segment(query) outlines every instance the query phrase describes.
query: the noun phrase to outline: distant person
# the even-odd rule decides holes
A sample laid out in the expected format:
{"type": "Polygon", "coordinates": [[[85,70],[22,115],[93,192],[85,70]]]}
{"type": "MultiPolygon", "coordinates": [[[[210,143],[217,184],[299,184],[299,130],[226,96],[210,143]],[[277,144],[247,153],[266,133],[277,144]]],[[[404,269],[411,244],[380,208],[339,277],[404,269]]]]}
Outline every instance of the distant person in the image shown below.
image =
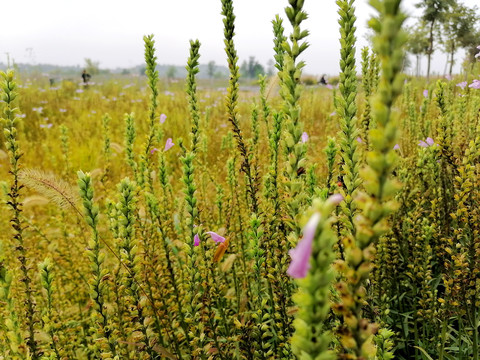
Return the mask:
{"type": "Polygon", "coordinates": [[[324,85],[324,86],[327,85],[327,82],[325,78],[325,75],[322,75],[321,80],[320,78],[319,84],[324,85]]]}
{"type": "Polygon", "coordinates": [[[85,71],[87,70],[83,70],[82,75],[83,82],[85,85],[88,84],[88,80],[89,81],[91,77],[92,76],[85,71]]]}

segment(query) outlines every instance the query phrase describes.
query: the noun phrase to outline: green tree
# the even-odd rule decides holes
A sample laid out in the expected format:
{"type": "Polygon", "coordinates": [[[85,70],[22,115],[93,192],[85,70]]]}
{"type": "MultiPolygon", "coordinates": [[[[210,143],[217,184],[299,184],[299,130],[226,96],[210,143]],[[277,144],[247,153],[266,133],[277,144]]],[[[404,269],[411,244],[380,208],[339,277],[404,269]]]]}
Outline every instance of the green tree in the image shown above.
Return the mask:
{"type": "Polygon", "coordinates": [[[93,61],[93,60],[89,58],[85,58],[85,66],[84,66],[87,73],[91,75],[95,75],[99,74],[100,71],[99,66],[99,62],[97,61],[93,61]]]}
{"type": "Polygon", "coordinates": [[[478,50],[480,35],[480,29],[477,28],[477,29],[468,36],[468,44],[466,43],[465,42],[464,46],[466,50],[466,61],[472,65],[476,63],[478,59],[474,57],[477,53],[478,55],[479,49],[478,50]]]}
{"type": "Polygon", "coordinates": [[[176,73],[177,71],[176,67],[172,65],[172,66],[169,67],[166,73],[167,78],[170,80],[174,79],[176,77],[176,73]]]}
{"type": "Polygon", "coordinates": [[[423,0],[416,4],[416,7],[423,9],[422,19],[428,26],[428,34],[429,47],[427,53],[428,60],[427,71],[427,78],[428,80],[430,75],[431,61],[431,57],[434,51],[434,34],[435,26],[441,23],[444,19],[445,15],[455,3],[455,0],[423,0]]]}
{"type": "Polygon", "coordinates": [[[420,60],[421,56],[427,54],[429,49],[428,30],[421,24],[416,25],[418,26],[406,28],[408,34],[407,51],[411,54],[415,56],[416,60],[415,72],[417,77],[420,75],[420,60]]]}
{"type": "Polygon", "coordinates": [[[208,62],[207,69],[208,75],[211,79],[215,77],[215,72],[216,66],[215,61],[211,60],[213,61],[208,62]]]}
{"type": "Polygon", "coordinates": [[[269,76],[273,76],[275,73],[275,63],[271,58],[267,63],[267,75],[269,76]]]}
{"type": "Polygon", "coordinates": [[[479,42],[478,37],[474,37],[475,31],[475,26],[478,21],[477,7],[470,8],[455,1],[454,5],[452,6],[451,11],[445,14],[442,28],[444,37],[442,42],[446,53],[448,54],[450,64],[449,73],[451,76],[455,60],[455,54],[459,48],[466,48],[479,42]]]}
{"type": "Polygon", "coordinates": [[[248,67],[249,77],[252,78],[256,78],[259,76],[257,75],[261,75],[265,74],[265,70],[263,66],[254,58],[256,57],[251,56],[249,59],[248,67]]]}
{"type": "Polygon", "coordinates": [[[240,66],[240,71],[242,75],[243,76],[250,79],[253,79],[258,77],[258,75],[262,75],[266,74],[266,72],[263,66],[256,60],[254,56],[250,56],[248,62],[247,61],[243,61],[241,67],[240,66]]]}

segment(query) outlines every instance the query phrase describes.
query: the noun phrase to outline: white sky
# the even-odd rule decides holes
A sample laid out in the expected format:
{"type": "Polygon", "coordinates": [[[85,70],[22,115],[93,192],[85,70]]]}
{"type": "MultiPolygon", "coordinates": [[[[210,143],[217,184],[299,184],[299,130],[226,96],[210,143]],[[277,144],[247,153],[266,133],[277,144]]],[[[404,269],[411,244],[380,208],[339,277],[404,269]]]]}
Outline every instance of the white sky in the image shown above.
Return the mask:
{"type": "MultiPolygon", "coordinates": [[[[86,57],[100,62],[100,67],[129,67],[143,63],[143,34],[155,34],[158,64],[185,65],[189,49],[189,39],[199,39],[202,44],[200,63],[206,63],[212,59],[218,64],[225,64],[223,37],[223,26],[220,0],[81,0],[12,0],[3,4],[0,37],[0,62],[6,63],[7,52],[18,62],[35,64],[42,63],[65,65],[83,65],[86,57]]],[[[236,16],[236,32],[235,41],[241,63],[253,54],[264,66],[273,55],[273,38],[271,21],[277,13],[283,18],[287,36],[290,31],[283,8],[288,5],[288,0],[236,0],[233,5],[236,16]]],[[[337,74],[339,70],[339,30],[336,0],[305,0],[305,8],[309,15],[303,26],[311,32],[308,40],[310,47],[305,51],[304,59],[307,63],[306,74],[337,74]]],[[[372,11],[366,0],[356,0],[355,5],[357,18],[357,59],[360,54],[360,49],[368,43],[364,38],[367,31],[366,23],[372,11]]],[[[436,51],[433,71],[444,73],[445,56],[436,51]]],[[[404,0],[405,7],[410,14],[419,14],[413,5],[420,0],[404,0]]],[[[479,0],[463,0],[466,5],[473,6],[479,0]]]]}

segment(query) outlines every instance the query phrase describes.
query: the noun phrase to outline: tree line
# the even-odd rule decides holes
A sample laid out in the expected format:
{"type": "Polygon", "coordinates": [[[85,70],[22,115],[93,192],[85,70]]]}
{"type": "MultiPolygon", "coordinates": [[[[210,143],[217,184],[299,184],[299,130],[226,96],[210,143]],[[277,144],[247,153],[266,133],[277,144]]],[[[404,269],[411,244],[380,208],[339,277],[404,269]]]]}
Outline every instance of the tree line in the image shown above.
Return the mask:
{"type": "Polygon", "coordinates": [[[420,72],[420,60],[422,56],[427,56],[427,78],[430,78],[431,66],[431,61],[435,51],[439,50],[447,55],[448,74],[452,75],[453,67],[457,60],[457,54],[460,49],[466,50],[466,61],[473,64],[475,61],[476,46],[480,45],[480,14],[477,6],[469,7],[457,0],[424,0],[417,3],[416,7],[422,10],[422,15],[418,18],[418,22],[414,25],[408,28],[409,38],[407,45],[408,52],[416,57],[416,75],[419,76],[420,72]]]}

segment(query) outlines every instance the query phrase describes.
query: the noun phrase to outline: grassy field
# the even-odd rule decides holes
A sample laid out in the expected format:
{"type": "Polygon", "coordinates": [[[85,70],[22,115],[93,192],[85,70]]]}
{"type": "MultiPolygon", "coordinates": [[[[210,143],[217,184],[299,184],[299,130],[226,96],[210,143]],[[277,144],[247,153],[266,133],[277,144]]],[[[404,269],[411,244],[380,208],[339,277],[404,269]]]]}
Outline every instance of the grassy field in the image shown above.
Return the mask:
{"type": "Polygon", "coordinates": [[[277,77],[260,78],[258,86],[239,84],[231,2],[224,0],[226,52],[231,75],[228,83],[196,82],[200,44],[192,41],[186,81],[171,83],[158,79],[153,37],[144,37],[147,77],[121,76],[85,85],[68,80],[49,86],[44,79],[8,72],[2,74],[2,122],[4,133],[0,154],[0,359],[478,359],[480,310],[480,104],[480,63],[473,64],[470,72],[448,79],[409,78],[401,73],[404,35],[400,30],[403,19],[396,0],[381,2],[373,50],[363,49],[363,63],[355,66],[352,3],[341,0],[342,70],[338,87],[304,87],[299,80],[302,66],[297,57],[304,49],[302,3],[293,1],[287,11],[295,32],[287,40],[279,18],[274,23],[277,77]]]}

